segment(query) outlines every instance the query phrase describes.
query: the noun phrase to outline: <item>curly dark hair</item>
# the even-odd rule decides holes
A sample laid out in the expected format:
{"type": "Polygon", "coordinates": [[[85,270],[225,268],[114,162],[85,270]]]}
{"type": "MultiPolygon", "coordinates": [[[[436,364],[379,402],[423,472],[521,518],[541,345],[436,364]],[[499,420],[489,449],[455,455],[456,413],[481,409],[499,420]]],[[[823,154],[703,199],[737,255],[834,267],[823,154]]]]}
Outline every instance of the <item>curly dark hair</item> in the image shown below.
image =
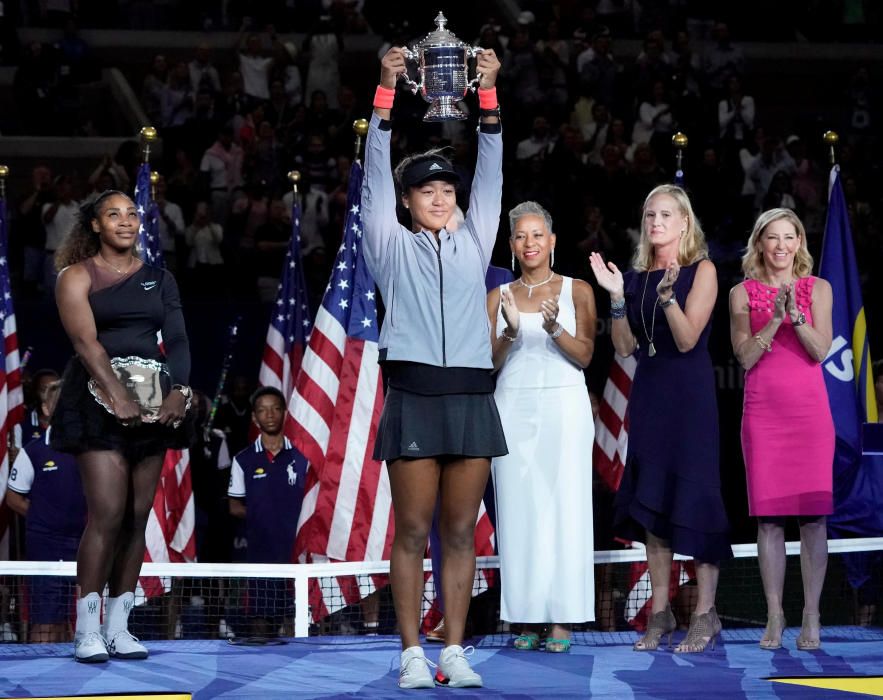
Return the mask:
{"type": "Polygon", "coordinates": [[[97,254],[100,248],[99,235],[92,230],[91,222],[100,215],[103,203],[111,196],[119,195],[133,201],[129,195],[122,191],[110,189],[102,192],[96,198],[81,205],[76,223],[55,253],[54,262],[56,271],[60,271],[65,268],[97,254]]]}

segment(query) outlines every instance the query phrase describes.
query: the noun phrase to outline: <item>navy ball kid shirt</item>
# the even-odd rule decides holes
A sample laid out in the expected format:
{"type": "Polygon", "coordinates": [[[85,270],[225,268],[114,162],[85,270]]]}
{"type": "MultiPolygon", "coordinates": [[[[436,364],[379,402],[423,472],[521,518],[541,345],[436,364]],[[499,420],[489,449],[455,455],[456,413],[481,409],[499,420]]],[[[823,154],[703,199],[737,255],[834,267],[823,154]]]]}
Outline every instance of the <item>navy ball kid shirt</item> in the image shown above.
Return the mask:
{"type": "Polygon", "coordinates": [[[248,546],[247,560],[251,563],[291,563],[297,525],[304,494],[304,483],[307,465],[307,459],[285,437],[282,450],[273,457],[264,447],[260,437],[254,443],[237,454],[232,463],[228,496],[245,499],[246,505],[246,527],[248,546]]]}

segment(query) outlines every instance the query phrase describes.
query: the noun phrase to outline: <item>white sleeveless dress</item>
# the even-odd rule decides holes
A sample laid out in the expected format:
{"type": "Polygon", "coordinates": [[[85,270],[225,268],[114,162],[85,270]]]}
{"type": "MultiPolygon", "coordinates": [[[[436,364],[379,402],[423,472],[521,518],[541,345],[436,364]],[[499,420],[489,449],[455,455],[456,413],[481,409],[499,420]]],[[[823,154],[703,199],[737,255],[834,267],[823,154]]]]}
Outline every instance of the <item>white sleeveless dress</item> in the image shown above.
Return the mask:
{"type": "MultiPolygon", "coordinates": [[[[594,620],[593,520],[592,501],[592,456],[594,429],[591,407],[582,369],[566,358],[542,327],[541,313],[520,313],[520,332],[498,375],[495,396],[510,454],[494,459],[492,465],[496,496],[497,520],[497,542],[501,568],[501,619],[517,623],[575,623],[594,620]]],[[[571,278],[564,277],[559,302],[558,322],[572,335],[577,330],[571,278]]],[[[496,330],[500,335],[506,324],[499,309],[496,330]]]]}

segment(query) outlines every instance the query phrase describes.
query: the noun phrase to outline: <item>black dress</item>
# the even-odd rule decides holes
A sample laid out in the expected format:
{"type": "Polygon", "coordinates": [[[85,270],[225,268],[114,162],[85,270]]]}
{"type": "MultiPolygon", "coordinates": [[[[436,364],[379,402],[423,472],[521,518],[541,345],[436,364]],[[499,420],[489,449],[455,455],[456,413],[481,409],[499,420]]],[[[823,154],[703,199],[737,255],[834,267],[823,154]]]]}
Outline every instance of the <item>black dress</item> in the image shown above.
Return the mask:
{"type": "MultiPolygon", "coordinates": [[[[89,301],[95,321],[98,341],[111,358],[133,356],[167,363],[170,377],[170,384],[189,384],[190,355],[177,286],[173,276],[166,270],[144,264],[131,274],[111,284],[102,279],[104,274],[89,257],[84,263],[92,281],[89,301]],[[162,350],[159,345],[157,334],[162,331],[162,350]]],[[[73,455],[92,450],[112,450],[122,453],[131,465],[147,457],[162,453],[168,448],[187,448],[192,430],[190,420],[178,428],[156,424],[124,425],[98,403],[86,387],[91,375],[78,357],[74,355],[64,372],[62,388],[51,421],[50,441],[53,448],[73,455]]]]}
{"type": "MultiPolygon", "coordinates": [[[[628,403],[629,440],[625,469],[615,500],[614,533],[624,539],[645,542],[645,530],[669,542],[673,552],[693,556],[703,561],[715,562],[732,557],[728,521],[722,497],[719,467],[719,429],[713,368],[707,346],[711,325],[709,320],[694,348],[687,352],[679,351],[662,309],[658,306],[656,289],[664,270],[647,272],[628,272],[625,277],[625,296],[629,325],[639,345],[636,355],[638,362],[628,403]],[[648,351],[650,336],[657,353],[651,357],[648,351]]],[[[678,303],[685,304],[698,268],[697,264],[682,267],[674,288],[678,303]]]]}

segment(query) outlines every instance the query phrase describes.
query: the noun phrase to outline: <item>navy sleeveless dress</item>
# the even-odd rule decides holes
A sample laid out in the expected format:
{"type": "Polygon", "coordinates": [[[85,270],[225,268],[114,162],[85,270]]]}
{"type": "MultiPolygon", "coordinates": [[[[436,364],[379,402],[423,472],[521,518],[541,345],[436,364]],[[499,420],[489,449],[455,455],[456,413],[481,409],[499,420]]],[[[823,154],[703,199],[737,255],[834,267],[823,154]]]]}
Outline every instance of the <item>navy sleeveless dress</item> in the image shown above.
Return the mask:
{"type": "MultiPolygon", "coordinates": [[[[731,557],[728,521],[722,497],[719,469],[719,433],[714,374],[708,347],[711,323],[707,324],[694,348],[685,354],[678,350],[662,309],[657,304],[656,287],[665,272],[631,272],[625,274],[625,295],[628,323],[640,346],[636,352],[637,365],[628,405],[629,438],[626,463],[621,484],[615,499],[614,531],[617,536],[628,540],[646,542],[646,531],[669,541],[672,551],[708,562],[715,562],[731,557]],[[652,357],[648,351],[651,336],[656,353],[652,357]],[[644,309],[643,321],[641,315],[642,296],[644,309]]],[[[699,263],[682,267],[674,287],[678,302],[683,307],[691,289],[699,263]]]]}

